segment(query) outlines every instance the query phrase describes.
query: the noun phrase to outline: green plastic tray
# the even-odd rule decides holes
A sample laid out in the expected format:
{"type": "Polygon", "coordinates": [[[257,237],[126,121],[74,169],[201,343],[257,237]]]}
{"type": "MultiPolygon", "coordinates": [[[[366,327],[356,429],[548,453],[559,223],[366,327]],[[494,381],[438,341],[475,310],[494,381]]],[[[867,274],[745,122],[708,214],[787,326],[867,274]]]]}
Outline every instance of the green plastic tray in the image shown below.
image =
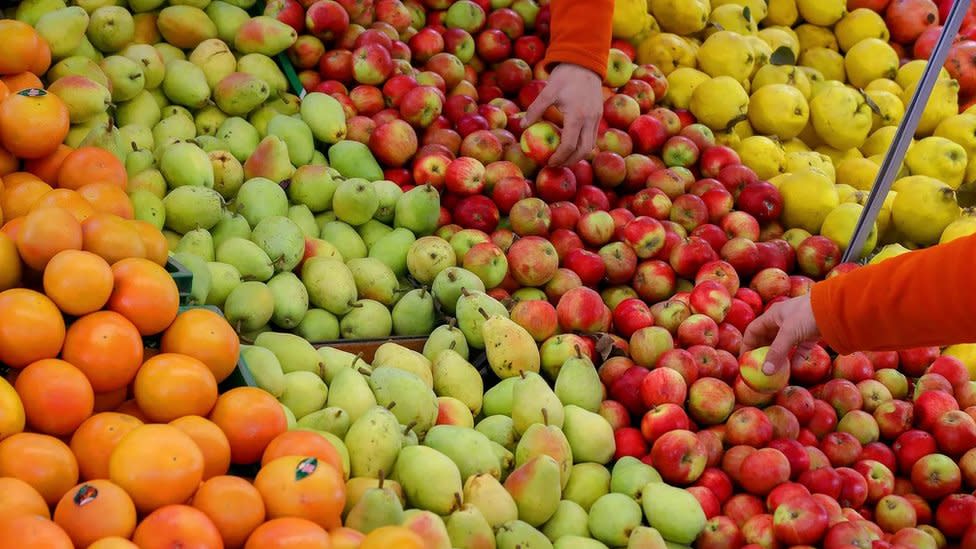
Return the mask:
{"type": "Polygon", "coordinates": [[[193,273],[172,257],[169,257],[166,264],[166,269],[170,274],[176,283],[179,293],[181,305],[186,304],[190,296],[193,282],[193,273]]]}

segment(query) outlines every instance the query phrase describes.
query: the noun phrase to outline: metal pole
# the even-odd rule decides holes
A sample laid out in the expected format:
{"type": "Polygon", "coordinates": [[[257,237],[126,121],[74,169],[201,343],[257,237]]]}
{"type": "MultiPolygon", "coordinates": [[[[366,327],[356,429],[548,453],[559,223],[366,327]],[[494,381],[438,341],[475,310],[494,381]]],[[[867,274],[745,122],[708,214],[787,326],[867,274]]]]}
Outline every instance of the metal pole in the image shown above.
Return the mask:
{"type": "Polygon", "coordinates": [[[951,45],[970,6],[970,0],[955,0],[940,35],[917,87],[906,109],[906,113],[899,125],[894,139],[887,152],[867,201],[853,233],[851,241],[843,256],[843,262],[855,261],[859,258],[886,196],[893,182],[917,128],[919,120],[923,112],[940,71],[944,65],[951,45]]]}

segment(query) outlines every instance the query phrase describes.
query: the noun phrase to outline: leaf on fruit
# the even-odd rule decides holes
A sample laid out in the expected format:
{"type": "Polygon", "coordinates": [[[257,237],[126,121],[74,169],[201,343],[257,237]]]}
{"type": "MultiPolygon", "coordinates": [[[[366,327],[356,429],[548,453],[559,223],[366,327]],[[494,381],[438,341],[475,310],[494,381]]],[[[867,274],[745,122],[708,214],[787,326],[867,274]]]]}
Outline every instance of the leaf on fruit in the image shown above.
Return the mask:
{"type": "Polygon", "coordinates": [[[742,14],[744,18],[747,22],[751,22],[752,20],[750,7],[746,6],[744,8],[743,6],[742,14]]]}
{"type": "Polygon", "coordinates": [[[858,89],[859,92],[864,99],[866,103],[875,115],[881,116],[882,112],[879,105],[862,89],[858,89]]]}
{"type": "Polygon", "coordinates": [[[606,361],[611,355],[616,347],[615,347],[613,338],[604,333],[599,335],[596,341],[595,348],[602,361],[606,361]]]}
{"type": "Polygon", "coordinates": [[[739,123],[744,121],[748,119],[748,114],[740,114],[729,121],[728,125],[722,131],[726,132],[732,131],[735,126],[739,123]]]}
{"type": "Polygon", "coordinates": [[[717,22],[710,22],[710,25],[720,31],[724,31],[725,29],[722,25],[717,22]]]}
{"type": "Polygon", "coordinates": [[[775,66],[790,65],[795,65],[796,59],[793,50],[786,46],[779,46],[770,56],[769,63],[775,66]]]}

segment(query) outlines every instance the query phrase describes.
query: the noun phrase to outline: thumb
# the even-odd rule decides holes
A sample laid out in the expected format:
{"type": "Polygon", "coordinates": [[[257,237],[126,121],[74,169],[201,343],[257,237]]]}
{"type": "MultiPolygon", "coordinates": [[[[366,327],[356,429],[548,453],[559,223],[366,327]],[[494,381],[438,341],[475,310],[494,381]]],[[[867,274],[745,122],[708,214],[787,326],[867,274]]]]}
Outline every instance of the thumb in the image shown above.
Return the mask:
{"type": "Polygon", "coordinates": [[[791,323],[782,326],[772,343],[766,356],[766,361],[763,366],[763,372],[768,375],[775,373],[784,367],[788,367],[788,359],[790,351],[797,342],[795,327],[791,323]]]}
{"type": "Polygon", "coordinates": [[[541,119],[546,110],[555,102],[555,95],[550,92],[550,88],[548,85],[537,97],[527,109],[522,121],[522,127],[526,128],[530,126],[541,119]]]}

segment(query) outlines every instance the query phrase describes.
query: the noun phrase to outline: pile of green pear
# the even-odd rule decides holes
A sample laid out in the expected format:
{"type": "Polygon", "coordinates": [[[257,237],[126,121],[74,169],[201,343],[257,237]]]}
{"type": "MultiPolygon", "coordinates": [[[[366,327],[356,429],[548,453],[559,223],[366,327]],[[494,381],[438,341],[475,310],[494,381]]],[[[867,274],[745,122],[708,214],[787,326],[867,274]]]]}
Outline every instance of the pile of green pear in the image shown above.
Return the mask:
{"type": "MultiPolygon", "coordinates": [[[[264,332],[241,351],[258,385],[280,399],[292,428],[314,430],[330,440],[343,458],[348,485],[344,525],[366,533],[386,525],[406,525],[424,532],[430,547],[468,549],[495,547],[502,549],[601,549],[610,548],[653,549],[690,546],[704,526],[706,518],[697,500],[686,490],[665,484],[653,467],[629,456],[611,464],[616,447],[611,426],[598,412],[604,391],[594,364],[584,356],[572,356],[555,369],[551,385],[538,370],[538,360],[519,363],[525,368],[516,371],[505,365],[526,349],[512,349],[508,356],[489,355],[490,366],[502,381],[485,390],[482,375],[469,360],[470,342],[460,326],[442,325],[436,328],[420,353],[391,342],[379,346],[370,364],[360,356],[326,346],[317,349],[295,334],[264,332]]],[[[497,342],[519,340],[518,326],[499,313],[489,313],[480,325],[482,343],[492,348],[497,342]]],[[[479,299],[470,294],[458,300],[479,299]]]]}

